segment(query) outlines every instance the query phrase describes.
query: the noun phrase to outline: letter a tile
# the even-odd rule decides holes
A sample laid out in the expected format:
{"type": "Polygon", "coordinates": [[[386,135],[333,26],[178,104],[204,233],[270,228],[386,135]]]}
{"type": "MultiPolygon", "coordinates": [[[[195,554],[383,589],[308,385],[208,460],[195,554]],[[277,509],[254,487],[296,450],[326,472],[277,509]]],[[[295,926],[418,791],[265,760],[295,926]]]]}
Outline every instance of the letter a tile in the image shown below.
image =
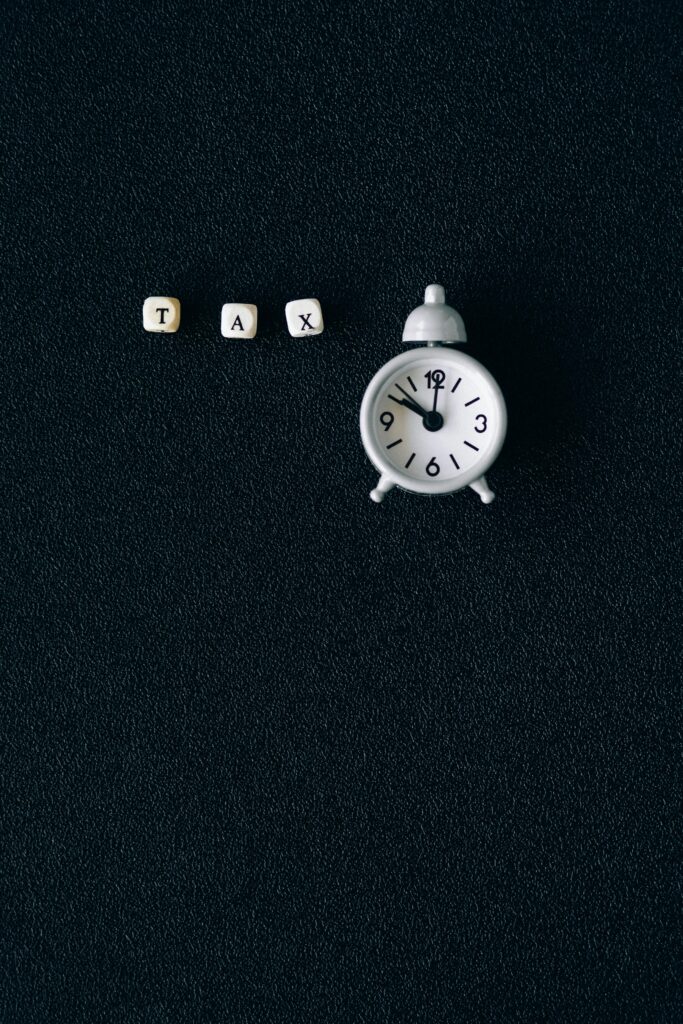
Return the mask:
{"type": "Polygon", "coordinates": [[[227,303],[222,306],[221,321],[221,333],[224,338],[244,338],[249,339],[255,337],[257,328],[257,306],[252,304],[232,303],[227,303]]]}

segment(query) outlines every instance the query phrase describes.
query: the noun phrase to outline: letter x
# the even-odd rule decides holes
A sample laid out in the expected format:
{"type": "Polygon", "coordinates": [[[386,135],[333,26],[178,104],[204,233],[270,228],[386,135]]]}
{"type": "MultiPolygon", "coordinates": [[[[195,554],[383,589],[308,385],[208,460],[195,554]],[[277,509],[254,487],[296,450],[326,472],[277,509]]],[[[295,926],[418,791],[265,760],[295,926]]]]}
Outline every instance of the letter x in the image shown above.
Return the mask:
{"type": "Polygon", "coordinates": [[[307,329],[314,330],[313,326],[310,322],[310,317],[312,313],[306,314],[298,314],[303,321],[301,329],[303,330],[307,329]]]}

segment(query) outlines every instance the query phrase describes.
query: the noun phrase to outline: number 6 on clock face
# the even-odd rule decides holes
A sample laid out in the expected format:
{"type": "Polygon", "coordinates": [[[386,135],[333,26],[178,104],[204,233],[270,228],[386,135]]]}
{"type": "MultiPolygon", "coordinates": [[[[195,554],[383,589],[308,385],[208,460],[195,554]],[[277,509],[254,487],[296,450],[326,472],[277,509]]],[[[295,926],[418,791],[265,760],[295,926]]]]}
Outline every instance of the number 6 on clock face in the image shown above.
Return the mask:
{"type": "Polygon", "coordinates": [[[505,436],[507,420],[504,399],[494,379],[482,365],[459,350],[442,347],[413,349],[389,361],[369,383],[361,408],[361,433],[367,453],[384,480],[416,493],[443,495],[477,483],[498,455],[505,436]]]}

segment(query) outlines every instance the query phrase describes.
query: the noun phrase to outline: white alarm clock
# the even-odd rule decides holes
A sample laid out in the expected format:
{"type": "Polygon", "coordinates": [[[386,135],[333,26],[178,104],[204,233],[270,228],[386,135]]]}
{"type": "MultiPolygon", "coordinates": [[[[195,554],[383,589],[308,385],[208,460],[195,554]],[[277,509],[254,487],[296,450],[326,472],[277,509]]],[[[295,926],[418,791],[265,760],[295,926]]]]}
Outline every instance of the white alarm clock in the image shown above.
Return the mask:
{"type": "Polygon", "coordinates": [[[369,495],[374,502],[381,502],[388,491],[397,486],[415,493],[430,495],[452,493],[469,485],[487,505],[495,498],[484,475],[499,454],[506,434],[507,416],[504,398],[494,378],[479,362],[450,346],[468,340],[461,315],[445,303],[445,294],[442,285],[427,286],[424,304],[411,312],[404,326],[403,342],[426,342],[426,347],[410,350],[389,361],[375,374],[367,388],[361,405],[360,420],[361,436],[367,455],[380,474],[379,482],[369,495]]]}

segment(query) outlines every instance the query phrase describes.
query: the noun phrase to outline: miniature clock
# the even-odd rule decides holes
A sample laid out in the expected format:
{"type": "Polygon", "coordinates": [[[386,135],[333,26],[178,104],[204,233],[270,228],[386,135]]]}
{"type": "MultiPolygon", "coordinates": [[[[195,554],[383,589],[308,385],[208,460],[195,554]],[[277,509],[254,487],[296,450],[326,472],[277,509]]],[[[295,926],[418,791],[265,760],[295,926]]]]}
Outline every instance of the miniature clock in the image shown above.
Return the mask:
{"type": "Polygon", "coordinates": [[[362,403],[360,417],[361,436],[367,455],[380,474],[379,482],[369,495],[374,502],[381,502],[388,491],[397,486],[412,492],[429,495],[450,493],[470,486],[487,505],[495,498],[484,475],[499,454],[505,437],[507,421],[505,402],[496,381],[480,363],[450,345],[467,341],[464,324],[459,314],[445,303],[444,289],[439,285],[429,285],[425,293],[425,302],[408,316],[403,333],[403,342],[426,342],[426,347],[410,350],[389,361],[374,376],[367,388],[362,403]]]}

